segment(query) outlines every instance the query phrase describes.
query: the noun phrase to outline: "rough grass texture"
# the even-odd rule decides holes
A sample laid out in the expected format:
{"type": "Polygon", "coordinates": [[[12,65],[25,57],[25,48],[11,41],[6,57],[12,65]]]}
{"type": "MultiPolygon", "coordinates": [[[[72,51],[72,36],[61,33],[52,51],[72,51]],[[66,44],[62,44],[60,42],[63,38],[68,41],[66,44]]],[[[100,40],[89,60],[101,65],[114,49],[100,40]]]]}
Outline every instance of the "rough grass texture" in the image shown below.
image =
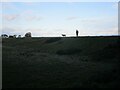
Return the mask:
{"type": "Polygon", "coordinates": [[[48,41],[47,39],[45,43],[51,43],[61,40],[61,37],[56,37],[58,38],[49,38],[48,41]]]}
{"type": "Polygon", "coordinates": [[[70,49],[64,50],[60,50],[56,52],[58,55],[71,55],[76,54],[81,52],[81,50],[72,48],[70,49]]]}
{"type": "Polygon", "coordinates": [[[69,37],[61,38],[49,38],[45,37],[47,38],[35,38],[7,39],[3,39],[2,42],[2,59],[3,73],[2,71],[3,81],[3,89],[10,88],[117,88],[115,87],[120,88],[119,84],[120,82],[120,59],[119,61],[120,56],[118,51],[120,50],[119,43],[119,37],[87,37],[67,38],[69,37]]]}

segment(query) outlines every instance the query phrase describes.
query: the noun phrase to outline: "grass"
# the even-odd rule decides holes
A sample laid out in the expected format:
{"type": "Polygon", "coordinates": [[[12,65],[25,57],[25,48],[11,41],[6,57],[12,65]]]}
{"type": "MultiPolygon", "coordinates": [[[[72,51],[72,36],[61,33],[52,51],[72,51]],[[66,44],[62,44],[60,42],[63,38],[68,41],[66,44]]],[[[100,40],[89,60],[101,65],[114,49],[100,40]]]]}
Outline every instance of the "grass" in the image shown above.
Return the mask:
{"type": "Polygon", "coordinates": [[[45,37],[47,38],[35,38],[7,39],[3,39],[2,42],[3,45],[2,50],[2,54],[3,62],[2,60],[3,68],[3,88],[77,88],[114,88],[118,87],[119,89],[120,77],[120,68],[119,66],[120,64],[118,52],[119,48],[119,37],[114,37],[110,36],[112,37],[82,37],[74,38],[70,37],[60,38],[57,37],[53,38],[45,37]]]}
{"type": "Polygon", "coordinates": [[[69,48],[71,49],[64,50],[60,50],[56,52],[56,54],[61,55],[71,55],[76,54],[81,52],[81,50],[79,49],[69,48]]]}

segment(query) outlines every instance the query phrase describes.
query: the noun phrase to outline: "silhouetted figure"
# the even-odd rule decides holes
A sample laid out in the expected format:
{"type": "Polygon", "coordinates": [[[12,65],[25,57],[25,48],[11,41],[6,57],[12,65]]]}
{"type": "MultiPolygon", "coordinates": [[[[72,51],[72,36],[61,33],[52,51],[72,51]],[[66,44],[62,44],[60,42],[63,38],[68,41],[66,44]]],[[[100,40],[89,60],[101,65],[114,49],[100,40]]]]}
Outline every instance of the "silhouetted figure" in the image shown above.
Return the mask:
{"type": "Polygon", "coordinates": [[[79,31],[77,29],[76,31],[76,35],[78,38],[78,35],[79,31]]]}

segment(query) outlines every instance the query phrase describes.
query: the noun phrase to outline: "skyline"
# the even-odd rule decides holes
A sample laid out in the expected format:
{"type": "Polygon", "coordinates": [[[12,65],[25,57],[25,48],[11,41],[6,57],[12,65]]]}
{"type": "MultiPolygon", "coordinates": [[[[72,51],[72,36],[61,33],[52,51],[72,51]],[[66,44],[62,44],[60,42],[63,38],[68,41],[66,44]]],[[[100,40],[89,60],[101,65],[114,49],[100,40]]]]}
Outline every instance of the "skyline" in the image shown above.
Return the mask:
{"type": "Polygon", "coordinates": [[[26,34],[24,33],[31,32],[32,34],[32,36],[47,37],[61,36],[61,34],[65,34],[68,36],[74,36],[75,34],[76,29],[78,29],[80,33],[79,35],[82,36],[88,36],[97,35],[95,36],[104,35],[118,35],[118,7],[117,2],[5,2],[7,3],[3,2],[0,5],[2,5],[2,12],[0,12],[0,14],[2,17],[0,19],[2,18],[2,27],[0,27],[0,28],[2,31],[2,33],[10,34],[11,35],[15,34],[24,36],[26,34]]]}

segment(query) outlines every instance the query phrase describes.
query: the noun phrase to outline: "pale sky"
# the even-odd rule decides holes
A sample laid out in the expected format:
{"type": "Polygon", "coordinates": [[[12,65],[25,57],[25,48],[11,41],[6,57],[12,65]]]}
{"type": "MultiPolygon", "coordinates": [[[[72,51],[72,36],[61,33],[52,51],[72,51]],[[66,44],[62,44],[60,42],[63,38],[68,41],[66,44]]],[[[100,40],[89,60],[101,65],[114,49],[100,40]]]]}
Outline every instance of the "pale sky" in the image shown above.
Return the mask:
{"type": "Polygon", "coordinates": [[[32,36],[45,37],[51,37],[62,36],[60,35],[64,33],[68,36],[73,36],[75,35],[75,31],[76,29],[79,30],[80,34],[80,36],[103,35],[117,35],[118,33],[118,3],[116,2],[2,2],[1,4],[0,2],[0,7],[2,7],[2,9],[0,11],[0,20],[1,18],[2,22],[0,22],[0,30],[2,30],[2,33],[5,33],[9,35],[13,35],[15,34],[25,36],[23,35],[27,32],[31,32],[32,34],[32,36]]]}

